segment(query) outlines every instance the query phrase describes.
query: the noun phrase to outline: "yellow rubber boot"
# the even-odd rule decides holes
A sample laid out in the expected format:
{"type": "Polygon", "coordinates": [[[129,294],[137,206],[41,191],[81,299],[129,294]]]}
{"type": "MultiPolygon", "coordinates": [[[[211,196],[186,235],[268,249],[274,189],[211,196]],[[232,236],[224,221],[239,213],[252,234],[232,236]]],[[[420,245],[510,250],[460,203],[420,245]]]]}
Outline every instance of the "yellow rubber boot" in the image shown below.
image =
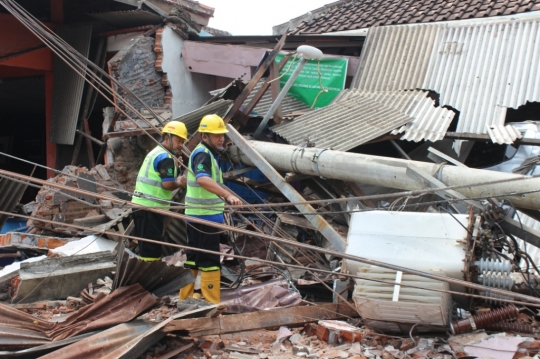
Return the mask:
{"type": "Polygon", "coordinates": [[[221,274],[220,269],[216,271],[211,271],[207,272],[203,271],[201,273],[201,289],[202,295],[205,299],[207,301],[214,304],[220,303],[220,280],[221,274]]]}
{"type": "MultiPolygon", "coordinates": [[[[180,289],[179,294],[179,299],[181,300],[185,300],[189,297],[193,297],[194,291],[195,281],[191,283],[180,289]]],[[[195,278],[196,279],[198,272],[198,270],[192,269],[192,273],[195,278]]]]}

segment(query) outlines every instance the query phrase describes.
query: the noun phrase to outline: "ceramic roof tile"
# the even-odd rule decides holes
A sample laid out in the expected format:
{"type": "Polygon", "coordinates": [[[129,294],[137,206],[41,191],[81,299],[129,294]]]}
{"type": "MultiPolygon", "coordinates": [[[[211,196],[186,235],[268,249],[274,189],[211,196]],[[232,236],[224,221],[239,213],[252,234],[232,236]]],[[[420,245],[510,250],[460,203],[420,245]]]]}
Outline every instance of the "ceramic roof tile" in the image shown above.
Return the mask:
{"type": "Polygon", "coordinates": [[[301,24],[289,32],[294,35],[305,34],[317,34],[327,32],[333,32],[377,26],[400,24],[468,19],[517,14],[532,11],[540,11],[540,0],[417,0],[413,1],[407,0],[340,0],[323,16],[301,24]]]}

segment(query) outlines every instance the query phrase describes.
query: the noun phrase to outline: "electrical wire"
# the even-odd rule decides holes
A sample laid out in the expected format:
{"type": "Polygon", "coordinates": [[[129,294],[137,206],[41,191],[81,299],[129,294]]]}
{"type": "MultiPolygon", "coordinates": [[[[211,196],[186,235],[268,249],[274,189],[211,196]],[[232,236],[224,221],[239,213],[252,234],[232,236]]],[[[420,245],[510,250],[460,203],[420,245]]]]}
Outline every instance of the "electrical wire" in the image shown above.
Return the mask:
{"type": "MultiPolygon", "coordinates": [[[[415,196],[423,194],[431,194],[442,190],[457,189],[465,187],[474,187],[500,183],[504,183],[535,178],[539,178],[540,174],[529,178],[516,178],[463,185],[450,186],[442,188],[400,192],[375,195],[369,195],[353,197],[318,200],[312,200],[301,202],[291,202],[271,203],[232,205],[226,204],[224,208],[234,210],[240,208],[256,208],[258,213],[268,213],[275,214],[280,213],[296,215],[312,215],[312,213],[280,212],[272,211],[265,212],[260,210],[260,208],[269,207],[276,207],[291,206],[299,204],[327,204],[345,202],[356,200],[360,201],[367,200],[376,200],[407,196],[415,196]]],[[[121,192],[132,196],[134,193],[129,191],[107,186],[51,168],[47,166],[36,163],[26,160],[1,152],[0,154],[21,161],[74,178],[101,186],[105,188],[121,192]]],[[[462,199],[454,198],[456,199],[448,198],[429,202],[421,203],[424,205],[433,205],[443,203],[456,203],[471,200],[484,200],[495,197],[491,196],[468,197],[462,199]]],[[[498,198],[540,192],[540,189],[528,191],[516,192],[508,194],[497,195],[498,198]]],[[[171,205],[171,209],[184,209],[188,207],[184,204],[173,201],[163,201],[171,205]]],[[[361,208],[360,210],[340,211],[324,212],[324,214],[336,214],[362,212],[361,208]]],[[[417,206],[417,203],[412,205],[405,205],[405,207],[417,206]]],[[[511,202],[507,197],[505,201],[511,202]]],[[[318,216],[321,213],[313,213],[318,216]]]]}
{"type": "MultiPolygon", "coordinates": [[[[364,277],[347,273],[336,273],[332,271],[315,268],[309,268],[309,270],[327,274],[343,276],[355,279],[360,279],[393,286],[399,285],[403,287],[407,287],[431,291],[492,300],[493,298],[480,295],[452,291],[425,287],[369,278],[364,277]]],[[[173,247],[185,250],[191,250],[205,253],[221,255],[219,252],[172,243],[157,241],[125,234],[120,235],[124,238],[173,247]]],[[[243,259],[248,259],[273,266],[286,267],[306,270],[306,267],[299,265],[281,263],[257,258],[253,258],[232,254],[227,254],[227,256],[243,259]]],[[[484,290],[490,292],[495,291],[507,296],[522,298],[529,300],[535,298],[521,295],[522,294],[498,290],[498,289],[478,285],[471,283],[461,281],[463,284],[480,286],[484,290]]],[[[86,231],[90,231],[93,229],[87,227],[50,220],[40,219],[41,222],[58,225],[70,228],[81,229],[86,231]]],[[[500,301],[522,305],[526,305],[540,308],[540,302],[523,302],[512,300],[500,299],[500,301]]],[[[106,230],[94,230],[96,234],[112,236],[118,236],[118,232],[110,232],[106,230]]],[[[20,218],[33,219],[33,217],[0,211],[0,214],[12,215],[20,218]]],[[[421,273],[418,271],[404,268],[399,269],[412,274],[421,273]]],[[[441,277],[437,280],[450,279],[441,276],[431,275],[434,277],[441,277]]],[[[358,261],[362,258],[344,254],[345,257],[355,257],[358,261]]],[[[319,248],[315,248],[315,250],[324,251],[330,251],[319,248]]],[[[276,238],[276,240],[284,241],[276,238]]],[[[454,279],[453,281],[459,281],[454,279]]]]}

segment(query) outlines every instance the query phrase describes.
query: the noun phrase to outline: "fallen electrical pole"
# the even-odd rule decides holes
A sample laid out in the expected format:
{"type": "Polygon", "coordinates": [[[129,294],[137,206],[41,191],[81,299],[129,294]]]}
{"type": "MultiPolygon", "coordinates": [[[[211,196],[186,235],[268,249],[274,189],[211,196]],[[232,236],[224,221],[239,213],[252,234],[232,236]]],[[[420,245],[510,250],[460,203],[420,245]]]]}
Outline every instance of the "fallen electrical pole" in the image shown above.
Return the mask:
{"type": "MultiPolygon", "coordinates": [[[[465,186],[455,190],[470,198],[485,197],[504,197],[511,200],[516,207],[540,210],[540,193],[536,192],[540,187],[540,178],[527,178],[526,176],[486,170],[408,160],[314,148],[302,148],[297,146],[257,141],[248,141],[252,148],[257,151],[277,170],[341,180],[405,190],[420,190],[426,187],[426,183],[422,183],[407,175],[407,166],[412,165],[430,174],[448,186],[465,186]],[[494,181],[502,181],[496,184],[478,185],[479,184],[494,181]]],[[[251,166],[256,165],[236,146],[230,146],[229,151],[231,159],[235,162],[251,166]]]]}

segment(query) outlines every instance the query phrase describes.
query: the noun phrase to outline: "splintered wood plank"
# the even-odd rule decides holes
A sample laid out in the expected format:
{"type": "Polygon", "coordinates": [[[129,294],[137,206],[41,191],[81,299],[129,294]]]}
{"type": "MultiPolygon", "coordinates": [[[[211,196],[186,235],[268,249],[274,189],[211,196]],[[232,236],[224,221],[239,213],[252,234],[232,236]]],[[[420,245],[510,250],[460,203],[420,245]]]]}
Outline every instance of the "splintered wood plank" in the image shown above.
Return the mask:
{"type": "Polygon", "coordinates": [[[358,313],[347,305],[331,303],[317,306],[302,306],[290,308],[277,309],[260,311],[256,312],[222,316],[211,318],[199,318],[176,320],[171,321],[168,325],[163,328],[163,332],[186,331],[192,336],[197,336],[214,335],[261,329],[265,329],[283,326],[300,326],[306,323],[315,322],[322,320],[343,320],[352,317],[358,317],[358,313]]]}

